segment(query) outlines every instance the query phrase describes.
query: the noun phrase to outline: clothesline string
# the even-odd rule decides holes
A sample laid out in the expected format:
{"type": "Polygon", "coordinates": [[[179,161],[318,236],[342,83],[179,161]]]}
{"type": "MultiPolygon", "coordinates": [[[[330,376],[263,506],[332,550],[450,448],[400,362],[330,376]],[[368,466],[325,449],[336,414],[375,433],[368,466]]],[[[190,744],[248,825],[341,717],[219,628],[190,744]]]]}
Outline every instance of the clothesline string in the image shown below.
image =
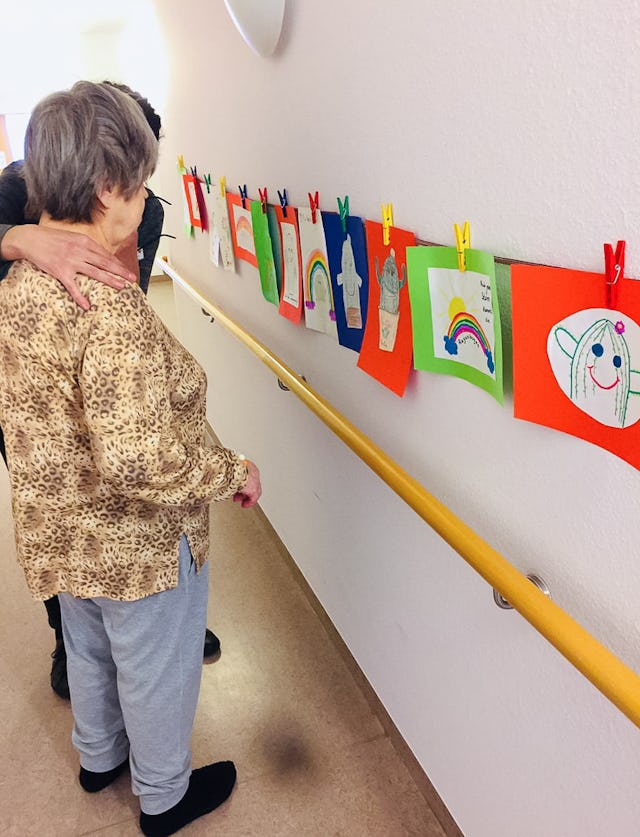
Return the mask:
{"type": "MultiPolygon", "coordinates": [[[[509,265],[527,265],[545,267],[558,267],[553,265],[549,265],[544,263],[533,262],[528,260],[521,260],[510,258],[497,256],[493,256],[495,262],[500,264],[509,265]]],[[[435,247],[448,246],[437,243],[416,238],[416,245],[423,246],[435,247]]]]}

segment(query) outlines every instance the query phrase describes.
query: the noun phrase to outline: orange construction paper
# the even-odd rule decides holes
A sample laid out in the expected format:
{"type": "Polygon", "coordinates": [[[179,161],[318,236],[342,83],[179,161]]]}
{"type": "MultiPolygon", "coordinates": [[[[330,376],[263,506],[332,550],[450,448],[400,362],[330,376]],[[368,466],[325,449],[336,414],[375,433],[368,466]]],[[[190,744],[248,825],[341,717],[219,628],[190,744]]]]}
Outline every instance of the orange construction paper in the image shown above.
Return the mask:
{"type": "Polygon", "coordinates": [[[398,228],[390,227],[389,246],[384,245],[382,224],[367,220],[366,227],[369,279],[369,292],[367,322],[357,365],[400,397],[403,396],[412,366],[413,352],[411,313],[407,277],[406,248],[415,244],[415,234],[398,228]],[[381,309],[381,280],[384,281],[385,266],[390,256],[397,267],[397,278],[400,285],[397,315],[381,309]],[[386,349],[380,347],[385,344],[385,336],[381,337],[381,321],[383,331],[388,331],[390,322],[396,330],[386,349]]]}
{"type": "MultiPolygon", "coordinates": [[[[640,467],[640,421],[624,426],[609,426],[597,420],[582,409],[563,391],[554,373],[547,349],[548,337],[556,325],[584,310],[593,309],[607,309],[605,276],[601,274],[529,265],[513,265],[511,269],[513,338],[514,414],[516,418],[528,420],[575,436],[602,447],[636,467],[640,467]]],[[[616,329],[631,335],[640,319],[640,282],[622,278],[615,287],[615,308],[611,310],[610,318],[616,329]]],[[[634,350],[629,359],[633,375],[640,367],[640,358],[634,350]]],[[[633,391],[628,399],[640,398],[633,391]]]]}
{"type": "Polygon", "coordinates": [[[243,209],[241,194],[232,193],[227,191],[226,195],[229,213],[229,221],[231,229],[234,251],[237,258],[246,261],[257,268],[258,264],[253,233],[253,227],[251,215],[251,201],[247,200],[243,209]]]}
{"type": "Polygon", "coordinates": [[[302,269],[302,260],[296,209],[291,206],[287,205],[285,214],[282,206],[274,206],[279,228],[281,256],[282,289],[279,310],[280,315],[298,324],[302,318],[303,304],[302,269]]]}

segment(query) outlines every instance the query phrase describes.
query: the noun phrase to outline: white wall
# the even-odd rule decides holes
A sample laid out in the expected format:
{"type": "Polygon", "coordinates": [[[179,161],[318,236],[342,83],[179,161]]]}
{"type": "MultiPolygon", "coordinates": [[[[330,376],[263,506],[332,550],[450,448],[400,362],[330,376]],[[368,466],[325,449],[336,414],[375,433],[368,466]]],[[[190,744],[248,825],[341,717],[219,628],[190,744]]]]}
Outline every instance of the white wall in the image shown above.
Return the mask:
{"type": "MultiPolygon", "coordinates": [[[[396,223],[427,239],[453,244],[452,223],[470,219],[473,245],[506,256],[601,271],[603,242],[627,238],[627,272],[640,276],[640,167],[635,160],[640,124],[640,65],[637,60],[640,3],[550,2],[426,3],[416,0],[393,4],[379,0],[288,2],[284,36],[275,57],[261,60],[244,45],[221,3],[155,1],[169,51],[170,80],[160,172],[161,193],[173,201],[164,229],[179,236],[170,249],[174,267],[270,347],[524,573],[535,570],[547,580],[556,601],[638,671],[640,642],[636,612],[640,588],[635,531],[640,509],[640,475],[630,466],[583,441],[513,419],[510,393],[503,408],[464,381],[414,372],[404,399],[398,399],[355,367],[356,355],[322,335],[294,327],[261,298],[256,270],[241,264],[237,276],[218,272],[207,259],[207,237],[184,238],[175,155],[236,185],[247,183],[252,197],[265,184],[271,197],[286,185],[292,205],[301,204],[318,188],[322,208],[336,209],[335,197],[349,194],[352,213],[378,219],[381,202],[393,201],[396,223]]],[[[640,827],[640,738],[638,731],[516,614],[498,611],[485,584],[292,397],[278,391],[271,374],[182,295],[178,296],[186,343],[205,361],[211,377],[210,416],[222,439],[256,458],[265,476],[264,509],[467,837],[601,837],[636,837],[640,827]]],[[[509,336],[508,289],[505,285],[503,319],[509,336]]]]}

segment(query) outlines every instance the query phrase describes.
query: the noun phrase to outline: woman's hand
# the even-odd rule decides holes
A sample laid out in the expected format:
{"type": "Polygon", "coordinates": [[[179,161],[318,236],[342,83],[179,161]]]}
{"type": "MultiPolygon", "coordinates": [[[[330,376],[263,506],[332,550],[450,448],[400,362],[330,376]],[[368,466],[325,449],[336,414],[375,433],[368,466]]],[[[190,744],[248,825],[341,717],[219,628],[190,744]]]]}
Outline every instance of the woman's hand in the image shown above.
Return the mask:
{"type": "Polygon", "coordinates": [[[249,508],[255,505],[258,501],[261,495],[262,491],[259,471],[256,465],[249,460],[245,460],[248,471],[248,478],[244,487],[233,496],[234,502],[240,502],[243,508],[249,508]]]}
{"type": "Polygon", "coordinates": [[[83,274],[117,289],[122,289],[127,282],[136,282],[136,276],[117,258],[84,234],[60,230],[32,224],[13,226],[2,239],[2,258],[8,261],[24,258],[55,278],[62,284],[77,304],[84,310],[90,309],[90,302],[80,291],[76,278],[76,274],[83,274]]]}

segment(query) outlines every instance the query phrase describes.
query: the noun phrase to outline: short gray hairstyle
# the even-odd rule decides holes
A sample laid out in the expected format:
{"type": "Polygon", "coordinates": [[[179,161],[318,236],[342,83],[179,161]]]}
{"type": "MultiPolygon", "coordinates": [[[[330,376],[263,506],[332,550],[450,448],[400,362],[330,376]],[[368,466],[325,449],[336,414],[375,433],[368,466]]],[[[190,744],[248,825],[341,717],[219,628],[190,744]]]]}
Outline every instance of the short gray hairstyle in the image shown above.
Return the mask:
{"type": "Polygon", "coordinates": [[[139,105],[129,96],[110,85],[81,81],[68,90],[51,94],[39,103],[33,111],[26,131],[24,174],[28,196],[28,212],[31,217],[39,217],[45,211],[55,220],[75,222],[92,222],[100,208],[97,194],[105,188],[118,189],[126,200],[131,198],[153,172],[157,163],[158,143],[139,105]]]}

